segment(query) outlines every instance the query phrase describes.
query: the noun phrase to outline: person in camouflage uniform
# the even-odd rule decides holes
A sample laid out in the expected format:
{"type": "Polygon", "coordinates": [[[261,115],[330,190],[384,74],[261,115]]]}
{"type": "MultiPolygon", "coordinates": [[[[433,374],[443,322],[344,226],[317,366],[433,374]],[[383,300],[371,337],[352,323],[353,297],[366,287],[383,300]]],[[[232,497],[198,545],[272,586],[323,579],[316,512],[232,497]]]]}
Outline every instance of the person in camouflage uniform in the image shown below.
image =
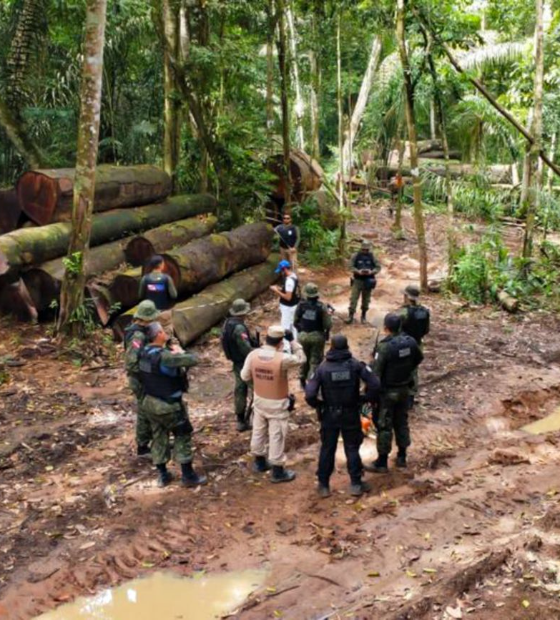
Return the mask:
{"type": "Polygon", "coordinates": [[[294,324],[298,332],[298,339],[303,348],[306,358],[300,369],[300,382],[303,389],[308,378],[316,369],[323,360],[324,356],[325,344],[332,326],[332,320],[328,309],[319,299],[319,291],[317,285],[313,283],[307,283],[304,288],[304,294],[305,300],[300,302],[296,309],[294,324]]]}
{"type": "MultiPolygon", "coordinates": [[[[423,338],[430,332],[430,313],[429,309],[419,303],[420,289],[414,285],[408,285],[404,291],[404,303],[397,313],[401,320],[401,331],[415,339],[423,354],[423,338]]],[[[413,375],[413,385],[411,389],[410,406],[413,407],[415,398],[418,392],[418,368],[416,368],[413,375]]]]}
{"type": "Polygon", "coordinates": [[[349,315],[346,321],[347,325],[353,323],[355,314],[360,296],[362,297],[361,306],[361,323],[365,325],[367,312],[370,304],[372,293],[376,285],[376,280],[375,276],[381,271],[381,265],[372,252],[372,247],[370,241],[364,240],[361,245],[360,251],[354,254],[350,260],[349,266],[352,272],[351,287],[351,294],[349,308],[349,315]]]}
{"type": "Polygon", "coordinates": [[[398,449],[396,466],[404,469],[407,465],[406,458],[408,448],[411,442],[408,419],[410,388],[412,384],[414,371],[424,358],[415,340],[405,333],[401,333],[401,318],[392,312],[384,317],[385,337],[378,344],[374,354],[373,371],[381,382],[381,399],[377,424],[377,443],[378,459],[370,466],[365,466],[365,470],[377,473],[388,473],[388,457],[391,451],[393,432],[398,449]]]}
{"type": "Polygon", "coordinates": [[[151,322],[158,320],[159,312],[152,301],[146,300],[139,304],[133,317],[133,321],[125,330],[124,335],[125,357],[125,369],[130,389],[135,397],[137,402],[136,434],[137,454],[140,457],[151,455],[149,445],[152,438],[151,425],[140,405],[143,395],[142,385],[140,380],[138,362],[140,352],[146,343],[146,331],[151,322]]]}
{"type": "Polygon", "coordinates": [[[141,352],[139,358],[139,373],[144,393],[141,406],[143,411],[150,421],[153,435],[151,448],[152,460],[158,471],[158,486],[164,487],[173,479],[167,469],[167,464],[170,458],[170,435],[174,435],[173,457],[180,464],[182,472],[181,484],[188,487],[206,484],[206,477],[197,474],[192,467],[193,455],[191,437],[193,431],[182,396],[188,389],[188,385],[185,370],[199,363],[196,356],[185,352],[180,346],[174,344],[171,349],[167,348],[168,336],[159,323],[155,322],[148,327],[146,335],[148,342],[141,352]]]}
{"type": "Polygon", "coordinates": [[[258,336],[252,337],[243,319],[251,310],[249,303],[242,299],[237,299],[233,303],[229,312],[230,316],[226,320],[223,327],[221,341],[226,358],[232,362],[232,370],[235,382],[234,393],[235,413],[237,420],[237,431],[242,432],[250,430],[250,424],[248,406],[248,384],[241,379],[240,373],[246,358],[251,351],[259,346],[258,336]]]}

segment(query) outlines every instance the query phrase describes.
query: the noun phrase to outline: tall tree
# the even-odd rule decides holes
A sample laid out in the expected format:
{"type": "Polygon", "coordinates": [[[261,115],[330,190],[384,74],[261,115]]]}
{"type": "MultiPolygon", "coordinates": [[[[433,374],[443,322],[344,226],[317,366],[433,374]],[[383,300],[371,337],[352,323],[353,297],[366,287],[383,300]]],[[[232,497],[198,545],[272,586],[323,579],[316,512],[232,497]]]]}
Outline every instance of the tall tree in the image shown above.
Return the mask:
{"type": "Polygon", "coordinates": [[[72,219],[72,232],[70,237],[66,268],[61,290],[60,307],[57,329],[59,333],[79,335],[83,328],[83,324],[80,320],[80,311],[84,304],[85,264],[89,247],[92,219],[101,107],[104,44],[107,0],[87,0],[81,91],[81,108],[79,121],[76,168],[74,188],[72,219]]]}
{"type": "Polygon", "coordinates": [[[420,175],[416,126],[414,106],[414,89],[406,42],[405,9],[405,0],[397,0],[397,10],[396,33],[404,80],[405,112],[409,142],[411,173],[413,184],[414,217],[419,254],[420,284],[422,291],[428,291],[428,261],[424,218],[422,202],[422,191],[420,175]]]}
{"type": "Polygon", "coordinates": [[[375,74],[378,69],[381,55],[382,45],[381,37],[375,34],[372,44],[367,67],[362,80],[361,86],[356,104],[353,110],[347,134],[342,149],[345,173],[349,174],[352,166],[352,156],[354,143],[367,106],[375,74]]]}
{"type": "Polygon", "coordinates": [[[291,184],[290,161],[291,142],[290,138],[289,95],[287,51],[285,15],[286,9],[284,0],[275,0],[276,4],[276,19],[278,30],[277,49],[280,78],[281,98],[282,124],[283,163],[285,178],[284,190],[285,208],[289,212],[291,208],[291,184]]]}
{"type": "Polygon", "coordinates": [[[535,216],[539,205],[539,197],[542,184],[542,170],[539,166],[539,154],[542,148],[543,108],[544,78],[544,13],[544,0],[536,0],[535,51],[535,69],[533,115],[531,127],[531,133],[533,140],[529,152],[529,183],[530,189],[527,204],[526,224],[523,247],[523,257],[528,258],[532,255],[535,216]]]}
{"type": "Polygon", "coordinates": [[[290,52],[290,65],[293,78],[295,94],[294,110],[295,122],[296,142],[299,149],[305,152],[305,135],[304,128],[305,106],[300,77],[297,49],[297,33],[293,7],[292,2],[288,0],[286,7],[286,17],[288,29],[288,37],[290,52]]]}

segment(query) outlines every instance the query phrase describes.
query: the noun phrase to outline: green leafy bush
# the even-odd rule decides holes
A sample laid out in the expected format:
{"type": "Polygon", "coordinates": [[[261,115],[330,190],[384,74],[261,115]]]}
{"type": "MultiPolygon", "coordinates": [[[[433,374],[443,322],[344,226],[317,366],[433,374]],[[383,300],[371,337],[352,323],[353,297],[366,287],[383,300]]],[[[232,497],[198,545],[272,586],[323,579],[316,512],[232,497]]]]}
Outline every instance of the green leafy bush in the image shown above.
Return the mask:
{"type": "Polygon", "coordinates": [[[340,235],[339,229],[335,230],[328,230],[321,225],[319,209],[315,199],[311,198],[293,209],[292,213],[295,224],[299,226],[301,237],[301,247],[304,258],[309,264],[313,265],[328,264],[336,261],[338,257],[338,251],[340,235]]]}

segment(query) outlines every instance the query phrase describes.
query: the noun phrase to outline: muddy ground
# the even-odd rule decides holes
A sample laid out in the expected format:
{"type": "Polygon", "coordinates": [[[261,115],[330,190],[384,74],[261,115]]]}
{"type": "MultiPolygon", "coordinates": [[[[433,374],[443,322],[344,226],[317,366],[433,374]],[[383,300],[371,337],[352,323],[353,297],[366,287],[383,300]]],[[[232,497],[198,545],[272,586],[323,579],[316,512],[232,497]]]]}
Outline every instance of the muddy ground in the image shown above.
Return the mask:
{"type": "MultiPolygon", "coordinates": [[[[192,374],[189,406],[195,429],[196,465],[211,476],[208,487],[187,491],[175,483],[163,490],[156,488],[151,465],[134,457],[134,407],[121,370],[121,351],[98,333],[85,344],[61,352],[50,338],[47,326],[21,326],[4,319],[0,325],[0,356],[8,358],[9,381],[0,388],[0,618],[27,619],[71,599],[160,569],[185,574],[251,568],[267,569],[266,587],[253,595],[234,617],[250,620],[280,617],[294,619],[362,618],[388,620],[467,618],[500,620],[560,618],[560,433],[531,437],[521,427],[552,412],[560,402],[560,363],[559,320],[545,312],[511,316],[493,308],[471,308],[452,296],[430,295],[426,301],[433,313],[433,328],[425,348],[420,401],[411,415],[413,438],[409,470],[366,476],[375,490],[358,500],[350,498],[343,457],[332,480],[333,497],[320,501],[314,493],[318,430],[313,411],[306,407],[294,377],[298,404],[288,436],[289,461],[299,476],[293,484],[276,486],[250,472],[249,435],[236,433],[231,401],[232,381],[216,335],[209,335],[195,346],[203,362],[192,374]]],[[[371,237],[384,266],[369,319],[378,318],[401,302],[402,287],[416,279],[417,266],[411,220],[406,218],[406,240],[394,241],[385,209],[363,209],[350,229],[353,236],[371,237]]],[[[319,282],[324,298],[338,309],[335,330],[348,334],[353,352],[364,360],[370,356],[375,331],[369,326],[343,326],[348,296],[348,277],[343,268],[306,269],[301,280],[319,282]]],[[[436,277],[443,269],[445,223],[436,215],[429,215],[430,274],[436,277]]],[[[255,305],[251,323],[264,327],[277,319],[277,304],[266,294],[255,305]]],[[[375,458],[374,440],[365,440],[363,458],[375,458]]],[[[505,232],[511,245],[517,244],[517,228],[505,232]]]]}

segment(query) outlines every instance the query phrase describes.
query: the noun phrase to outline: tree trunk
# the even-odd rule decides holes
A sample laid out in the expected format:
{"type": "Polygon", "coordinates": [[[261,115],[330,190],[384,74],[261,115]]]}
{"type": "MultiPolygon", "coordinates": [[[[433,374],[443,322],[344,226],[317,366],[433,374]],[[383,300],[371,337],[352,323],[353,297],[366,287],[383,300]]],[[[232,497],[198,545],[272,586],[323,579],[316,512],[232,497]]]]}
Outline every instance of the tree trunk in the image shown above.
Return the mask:
{"type": "MultiPolygon", "coordinates": [[[[84,271],[86,280],[117,268],[128,261],[129,255],[135,259],[140,259],[143,264],[158,251],[168,250],[178,245],[186,244],[194,239],[202,237],[210,233],[217,223],[217,219],[213,215],[203,220],[194,217],[182,220],[147,231],[143,236],[127,237],[123,239],[95,247],[89,251],[87,260],[84,266],[84,271]]],[[[23,279],[38,311],[43,312],[48,310],[54,300],[58,299],[65,270],[64,259],[56,259],[37,266],[23,273],[23,279]]]]}
{"type": "MultiPolygon", "coordinates": [[[[272,227],[263,223],[256,223],[242,226],[229,232],[210,236],[197,240],[175,249],[163,255],[165,263],[164,269],[174,280],[179,296],[188,296],[198,292],[210,284],[219,281],[232,273],[264,261],[269,256],[273,234],[272,227]]],[[[128,308],[139,303],[138,290],[142,273],[142,269],[133,269],[117,275],[108,287],[113,301],[121,304],[121,308],[128,308]]]]}
{"type": "Polygon", "coordinates": [[[297,146],[300,150],[305,151],[304,119],[305,115],[305,106],[300,79],[297,52],[297,36],[293,8],[291,0],[287,0],[286,12],[286,16],[288,28],[288,37],[290,52],[290,64],[294,83],[295,97],[295,122],[296,140],[297,146]]]}
{"type": "Polygon", "coordinates": [[[345,199],[344,176],[344,151],[343,147],[344,139],[343,95],[342,90],[342,70],[341,47],[341,8],[339,8],[337,20],[336,43],[337,41],[337,98],[338,120],[338,137],[339,159],[339,169],[338,173],[339,179],[338,189],[339,197],[339,209],[341,217],[339,245],[338,250],[340,260],[344,258],[346,247],[346,218],[345,199]]]}
{"type": "Polygon", "coordinates": [[[352,114],[347,138],[344,142],[343,151],[344,170],[345,174],[351,174],[353,145],[357,135],[369,99],[374,77],[379,65],[381,55],[382,43],[380,35],[376,35],[373,40],[368,63],[362,82],[357,101],[352,114]]]}
{"type": "Polygon", "coordinates": [[[436,109],[437,105],[433,98],[430,101],[430,106],[429,110],[430,114],[430,138],[435,141],[437,138],[437,132],[436,109]]]}
{"type": "Polygon", "coordinates": [[[267,130],[267,134],[270,140],[273,134],[274,120],[275,116],[274,111],[274,55],[273,51],[274,47],[274,33],[276,21],[274,14],[274,0],[269,0],[267,5],[268,17],[267,40],[266,48],[267,70],[266,97],[266,108],[267,130]]]}
{"type": "Polygon", "coordinates": [[[16,229],[20,220],[21,212],[15,189],[8,189],[4,190],[0,190],[0,235],[10,232],[16,229]]]}
{"type": "Polygon", "coordinates": [[[16,150],[31,167],[40,167],[42,159],[40,151],[26,131],[21,120],[20,120],[13,114],[5,101],[0,95],[0,124],[5,131],[8,138],[11,142],[16,150]]]}
{"type": "Polygon", "coordinates": [[[414,218],[419,252],[420,284],[422,292],[428,292],[428,262],[422,199],[422,193],[417,146],[417,140],[414,109],[414,93],[411,72],[406,44],[405,25],[405,0],[397,0],[397,23],[396,27],[399,50],[404,77],[405,110],[408,132],[410,153],[411,173],[413,184],[414,208],[414,218]]]}
{"type": "Polygon", "coordinates": [[[143,266],[153,256],[172,249],[172,248],[185,245],[195,239],[210,235],[217,225],[217,218],[212,215],[201,218],[189,218],[161,226],[129,239],[125,247],[124,252],[127,263],[133,266],[143,266]]]}
{"type": "Polygon", "coordinates": [[[320,44],[318,40],[317,22],[318,20],[317,11],[314,10],[312,16],[312,37],[311,48],[309,53],[310,67],[310,103],[311,125],[311,157],[319,161],[321,155],[320,150],[320,91],[321,77],[319,57],[320,44]]]}
{"type": "MultiPolygon", "coordinates": [[[[94,216],[91,232],[90,245],[95,246],[120,238],[124,235],[150,229],[170,222],[211,212],[216,209],[216,200],[208,195],[196,195],[192,196],[178,196],[170,198],[163,203],[130,209],[117,210],[94,216]]],[[[57,223],[46,226],[20,229],[4,235],[0,236],[0,275],[16,272],[26,265],[42,263],[61,256],[67,252],[72,228],[69,223],[57,223]]]]}
{"type": "Polygon", "coordinates": [[[285,4],[284,0],[275,0],[276,4],[276,19],[278,26],[278,34],[277,47],[281,92],[282,128],[283,160],[286,181],[284,189],[284,207],[286,212],[291,212],[291,189],[290,156],[291,147],[290,140],[290,130],[288,80],[288,70],[285,19],[285,4]]]}
{"type": "Polygon", "coordinates": [[[531,133],[533,140],[530,150],[530,171],[529,175],[531,189],[528,196],[527,207],[526,224],[522,254],[524,258],[532,257],[535,219],[540,203],[540,194],[542,183],[542,175],[538,166],[539,152],[541,151],[543,123],[544,66],[544,47],[543,0],[536,0],[535,50],[534,106],[531,133]]]}
{"type": "MultiPolygon", "coordinates": [[[[167,197],[171,191],[171,182],[169,176],[161,169],[153,165],[121,166],[102,165],[98,167],[95,179],[95,193],[93,201],[93,212],[100,212],[123,207],[139,206],[156,202],[167,197]]],[[[37,224],[44,225],[56,222],[70,221],[72,214],[72,202],[76,185],[76,169],[54,169],[52,170],[34,170],[24,173],[17,182],[18,198],[23,211],[37,224]]]]}
{"type": "Polygon", "coordinates": [[[180,149],[181,119],[181,103],[170,56],[178,63],[181,54],[180,37],[179,5],[176,0],[162,0],[163,25],[165,37],[169,44],[164,46],[164,168],[171,180],[172,191],[177,190],[177,168],[179,163],[180,149]]]}
{"type": "MultiPolygon", "coordinates": [[[[395,221],[393,227],[396,239],[404,239],[404,233],[402,227],[402,208],[404,187],[402,187],[398,190],[395,217],[395,221]]],[[[398,164],[397,173],[402,180],[403,175],[403,163],[406,144],[403,138],[403,123],[402,118],[399,122],[397,133],[398,139],[398,164]]]]}
{"type": "Polygon", "coordinates": [[[95,179],[101,106],[104,40],[107,0],[86,0],[86,15],[84,57],[81,92],[81,109],[79,122],[76,169],[74,181],[74,198],[72,214],[72,228],[69,242],[67,266],[61,289],[60,310],[57,325],[57,332],[63,334],[82,335],[83,326],[81,310],[83,306],[85,277],[84,268],[90,243],[95,187],[95,179]]]}

